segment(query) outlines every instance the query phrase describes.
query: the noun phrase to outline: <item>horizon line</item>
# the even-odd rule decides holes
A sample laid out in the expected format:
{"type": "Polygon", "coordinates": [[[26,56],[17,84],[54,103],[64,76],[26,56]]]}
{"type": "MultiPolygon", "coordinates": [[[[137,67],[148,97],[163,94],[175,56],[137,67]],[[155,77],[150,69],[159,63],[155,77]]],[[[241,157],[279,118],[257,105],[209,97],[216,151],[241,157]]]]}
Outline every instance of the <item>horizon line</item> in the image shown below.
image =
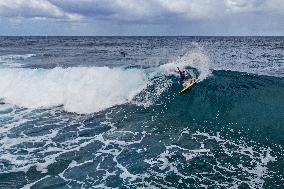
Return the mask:
{"type": "Polygon", "coordinates": [[[0,35],[0,37],[284,37],[284,35],[0,35]]]}

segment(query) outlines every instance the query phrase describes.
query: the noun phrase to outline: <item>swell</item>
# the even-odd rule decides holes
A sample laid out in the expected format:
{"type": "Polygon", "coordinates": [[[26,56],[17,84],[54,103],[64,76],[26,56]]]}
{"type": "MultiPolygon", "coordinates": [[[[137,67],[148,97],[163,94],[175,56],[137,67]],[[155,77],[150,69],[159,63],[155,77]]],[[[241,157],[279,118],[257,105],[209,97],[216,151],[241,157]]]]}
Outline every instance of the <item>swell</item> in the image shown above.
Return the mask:
{"type": "MultiPolygon", "coordinates": [[[[253,135],[255,130],[265,130],[276,143],[280,142],[276,140],[283,140],[278,134],[279,131],[284,132],[283,128],[284,118],[283,114],[284,104],[283,98],[284,94],[284,79],[270,76],[261,76],[238,72],[228,71],[214,71],[212,76],[194,86],[184,95],[177,95],[177,91],[182,87],[177,84],[172,86],[168,94],[173,97],[172,101],[168,103],[168,115],[174,116],[178,117],[186,122],[189,122],[193,119],[204,125],[204,119],[215,124],[212,125],[218,125],[224,123],[237,123],[243,127],[248,128],[252,131],[251,135],[253,135]]],[[[166,99],[160,99],[162,100],[167,101],[166,99]]]]}

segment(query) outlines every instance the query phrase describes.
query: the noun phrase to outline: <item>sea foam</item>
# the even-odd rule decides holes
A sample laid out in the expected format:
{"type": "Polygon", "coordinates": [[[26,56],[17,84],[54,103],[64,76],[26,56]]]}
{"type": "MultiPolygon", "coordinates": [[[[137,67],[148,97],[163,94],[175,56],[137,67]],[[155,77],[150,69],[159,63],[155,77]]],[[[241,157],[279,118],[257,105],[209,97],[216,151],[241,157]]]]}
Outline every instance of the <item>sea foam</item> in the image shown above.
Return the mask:
{"type": "Polygon", "coordinates": [[[135,69],[130,69],[126,70],[121,68],[95,67],[87,68],[77,67],[75,68],[69,68],[65,69],[61,68],[56,68],[47,70],[43,69],[0,69],[0,97],[4,99],[5,102],[29,108],[37,108],[59,106],[63,105],[63,106],[66,111],[79,113],[88,113],[97,112],[113,106],[126,103],[131,101],[133,97],[146,87],[146,76],[143,70],[135,69]]]}

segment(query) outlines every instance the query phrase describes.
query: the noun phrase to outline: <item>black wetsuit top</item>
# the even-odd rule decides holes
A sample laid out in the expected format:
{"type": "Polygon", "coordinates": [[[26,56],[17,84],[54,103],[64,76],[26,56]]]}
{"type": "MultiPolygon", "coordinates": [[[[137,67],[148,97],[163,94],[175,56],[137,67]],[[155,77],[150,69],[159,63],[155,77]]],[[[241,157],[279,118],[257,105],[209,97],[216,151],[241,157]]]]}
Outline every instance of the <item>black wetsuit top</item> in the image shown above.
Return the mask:
{"type": "Polygon", "coordinates": [[[185,80],[186,76],[185,78],[185,71],[181,72],[183,71],[178,70],[180,74],[180,78],[182,81],[185,80]]]}

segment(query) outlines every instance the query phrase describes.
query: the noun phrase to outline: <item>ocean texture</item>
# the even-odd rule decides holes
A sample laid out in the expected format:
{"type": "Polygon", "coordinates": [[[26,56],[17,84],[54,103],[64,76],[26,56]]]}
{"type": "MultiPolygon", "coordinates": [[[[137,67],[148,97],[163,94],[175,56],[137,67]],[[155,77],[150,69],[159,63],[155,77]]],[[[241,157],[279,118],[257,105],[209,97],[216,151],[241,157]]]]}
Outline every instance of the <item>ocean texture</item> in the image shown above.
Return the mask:
{"type": "Polygon", "coordinates": [[[284,182],[284,37],[0,37],[0,188],[233,188],[283,188],[284,182]],[[200,82],[192,87],[185,95],[177,94],[182,88],[176,66],[189,69],[199,75],[200,82]]]}

